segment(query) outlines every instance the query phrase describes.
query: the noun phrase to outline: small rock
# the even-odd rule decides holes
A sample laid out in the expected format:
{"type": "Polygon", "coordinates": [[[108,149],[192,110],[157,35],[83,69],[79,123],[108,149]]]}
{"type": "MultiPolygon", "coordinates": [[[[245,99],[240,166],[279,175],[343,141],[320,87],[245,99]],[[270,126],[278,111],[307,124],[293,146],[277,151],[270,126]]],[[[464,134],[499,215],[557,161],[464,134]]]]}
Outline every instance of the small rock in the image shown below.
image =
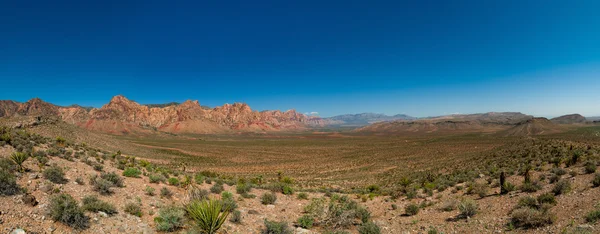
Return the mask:
{"type": "Polygon", "coordinates": [[[260,213],[258,211],[254,210],[250,210],[249,209],[248,214],[255,215],[259,215],[260,213]]]}
{"type": "Polygon", "coordinates": [[[26,234],[26,232],[22,229],[17,229],[13,230],[10,234],[26,234]]]}
{"type": "Polygon", "coordinates": [[[269,209],[273,209],[276,207],[273,205],[267,205],[267,208],[269,209]]]}
{"type": "Polygon", "coordinates": [[[38,202],[34,196],[30,194],[26,194],[26,195],[22,197],[22,199],[23,203],[24,203],[31,206],[35,206],[39,203],[38,202]]]}
{"type": "Polygon", "coordinates": [[[104,212],[100,211],[99,210],[98,214],[103,217],[108,217],[108,214],[104,212]]]}
{"type": "Polygon", "coordinates": [[[28,178],[30,179],[28,180],[34,180],[38,178],[38,174],[37,173],[33,173],[31,174],[30,174],[28,178]]]}
{"type": "Polygon", "coordinates": [[[594,230],[593,226],[592,226],[588,224],[580,224],[582,225],[578,225],[576,229],[577,229],[578,232],[586,232],[594,230]]]}

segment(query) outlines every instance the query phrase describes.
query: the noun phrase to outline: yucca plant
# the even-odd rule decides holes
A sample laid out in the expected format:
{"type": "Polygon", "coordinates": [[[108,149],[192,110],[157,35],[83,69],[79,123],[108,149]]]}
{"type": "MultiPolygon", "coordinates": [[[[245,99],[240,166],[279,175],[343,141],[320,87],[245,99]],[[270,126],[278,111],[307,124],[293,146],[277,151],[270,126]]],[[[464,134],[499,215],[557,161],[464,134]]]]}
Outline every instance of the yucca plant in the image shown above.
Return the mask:
{"type": "Polygon", "coordinates": [[[22,165],[28,158],[29,157],[28,154],[21,152],[15,152],[11,154],[10,159],[11,161],[17,165],[17,169],[19,172],[23,172],[25,171],[23,166],[22,165]]]}
{"type": "Polygon", "coordinates": [[[189,217],[195,222],[202,232],[204,234],[214,234],[220,229],[223,224],[227,219],[229,212],[221,212],[222,208],[221,202],[217,200],[193,200],[186,206],[186,210],[189,217]]]}

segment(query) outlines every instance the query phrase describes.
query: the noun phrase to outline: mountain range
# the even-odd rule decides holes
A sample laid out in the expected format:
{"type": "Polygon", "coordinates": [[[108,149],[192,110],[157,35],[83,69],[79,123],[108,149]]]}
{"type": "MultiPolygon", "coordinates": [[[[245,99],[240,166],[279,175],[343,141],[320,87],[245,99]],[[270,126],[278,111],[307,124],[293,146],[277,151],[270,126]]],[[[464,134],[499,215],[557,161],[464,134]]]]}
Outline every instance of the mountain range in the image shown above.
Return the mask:
{"type": "Polygon", "coordinates": [[[114,134],[147,133],[158,131],[173,133],[209,134],[222,133],[255,132],[301,131],[317,127],[340,127],[345,126],[358,127],[354,131],[358,133],[385,133],[389,134],[412,133],[494,131],[508,131],[506,135],[519,135],[524,131],[525,135],[554,132],[555,126],[565,124],[586,123],[585,117],[577,114],[562,116],[549,120],[515,112],[494,112],[464,115],[451,115],[419,119],[403,114],[391,116],[372,113],[350,114],[324,118],[310,116],[291,110],[283,112],[278,110],[259,111],[253,110],[246,104],[242,103],[227,104],[212,108],[200,105],[198,101],[189,100],[181,103],[142,105],[118,94],[100,108],[83,107],[78,105],[64,107],[45,102],[37,97],[24,103],[7,100],[0,101],[0,117],[29,116],[37,116],[52,117],[86,129],[114,134]],[[509,128],[520,128],[514,131],[509,128]]]}

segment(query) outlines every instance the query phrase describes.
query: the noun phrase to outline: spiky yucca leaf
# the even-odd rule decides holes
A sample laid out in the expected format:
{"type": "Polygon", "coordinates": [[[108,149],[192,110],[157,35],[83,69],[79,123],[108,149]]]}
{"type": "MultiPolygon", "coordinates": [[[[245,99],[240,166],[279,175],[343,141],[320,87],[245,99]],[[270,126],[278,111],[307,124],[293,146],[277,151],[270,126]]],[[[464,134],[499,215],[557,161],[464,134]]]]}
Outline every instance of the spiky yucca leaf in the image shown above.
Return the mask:
{"type": "Polygon", "coordinates": [[[25,153],[19,152],[15,152],[11,154],[10,159],[11,161],[17,165],[17,168],[19,172],[24,172],[24,169],[22,165],[28,158],[28,155],[25,153]]]}
{"type": "Polygon", "coordinates": [[[226,220],[230,212],[221,212],[222,206],[221,202],[217,200],[193,200],[186,206],[186,210],[190,218],[195,221],[199,228],[206,234],[213,234],[217,232],[221,227],[226,220]]]}

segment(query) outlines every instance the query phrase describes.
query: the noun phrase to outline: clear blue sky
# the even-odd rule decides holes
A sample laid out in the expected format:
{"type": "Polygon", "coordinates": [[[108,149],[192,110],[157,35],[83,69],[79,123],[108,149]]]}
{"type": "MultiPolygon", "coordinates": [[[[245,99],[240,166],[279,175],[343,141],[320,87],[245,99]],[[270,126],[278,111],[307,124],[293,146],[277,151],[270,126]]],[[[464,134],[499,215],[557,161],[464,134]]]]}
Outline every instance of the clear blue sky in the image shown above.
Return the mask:
{"type": "Polygon", "coordinates": [[[542,116],[554,116],[575,112],[590,116],[600,113],[600,1],[307,1],[111,1],[9,1],[0,1],[0,99],[23,101],[36,97],[61,105],[78,104],[99,107],[116,94],[122,94],[141,103],[161,103],[191,99],[210,106],[246,101],[253,109],[295,109],[302,112],[319,112],[321,116],[366,112],[393,114],[402,113],[419,116],[496,111],[517,111],[542,116]]]}

